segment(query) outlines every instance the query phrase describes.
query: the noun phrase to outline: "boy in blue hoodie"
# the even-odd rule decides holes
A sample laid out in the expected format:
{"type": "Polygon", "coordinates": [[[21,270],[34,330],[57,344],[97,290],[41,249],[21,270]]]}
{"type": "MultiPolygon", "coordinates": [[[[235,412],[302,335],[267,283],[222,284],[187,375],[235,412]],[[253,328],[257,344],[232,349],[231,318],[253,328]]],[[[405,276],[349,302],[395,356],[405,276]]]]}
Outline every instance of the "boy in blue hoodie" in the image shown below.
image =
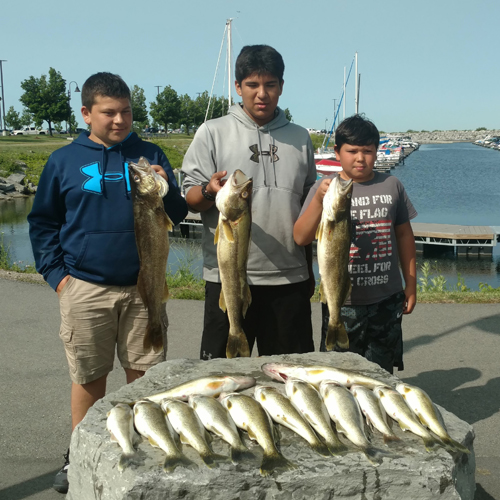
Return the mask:
{"type": "MultiPolygon", "coordinates": [[[[139,266],[139,259],[135,240],[133,212],[127,163],[138,161],[141,156],[147,158],[153,169],[169,182],[169,190],[164,199],[165,210],[175,225],[181,222],[187,214],[187,205],[179,190],[169,161],[158,146],[142,141],[131,129],[133,120],[129,87],[118,75],[103,72],[91,76],[82,87],[82,116],[92,131],[83,133],[72,143],[54,152],[50,157],[42,173],[32,211],[28,217],[31,241],[37,269],[59,296],[61,315],[60,336],[64,344],[72,381],[71,404],[73,430],[84,417],[88,409],[105,394],[107,375],[112,369],[116,349],[128,383],[142,376],[148,368],[164,360],[166,351],[144,353],[142,344],[147,322],[147,314],[136,288],[139,266]]],[[[65,465],[56,476],[54,488],[63,494],[68,488],[67,476],[69,450],[65,465]]],[[[166,336],[167,321],[165,312],[164,328],[166,336]]]]}
{"type": "Polygon", "coordinates": [[[235,63],[236,90],[243,103],[232,105],[227,116],[208,121],[199,128],[184,158],[182,170],[185,174],[184,186],[188,205],[194,210],[200,212],[203,223],[203,276],[206,281],[204,322],[200,354],[201,359],[226,357],[226,348],[229,332],[228,315],[220,309],[219,302],[221,287],[214,236],[219,214],[214,199],[224,183],[224,178],[239,169],[253,179],[251,240],[247,269],[247,276],[251,294],[251,302],[243,322],[243,329],[249,342],[250,352],[255,342],[260,355],[314,352],[312,332],[310,297],[314,290],[314,279],[311,248],[303,249],[293,241],[293,225],[299,214],[303,202],[316,177],[313,146],[307,130],[289,121],[277,104],[283,90],[284,61],[274,48],[265,45],[244,46],[235,63]]]}

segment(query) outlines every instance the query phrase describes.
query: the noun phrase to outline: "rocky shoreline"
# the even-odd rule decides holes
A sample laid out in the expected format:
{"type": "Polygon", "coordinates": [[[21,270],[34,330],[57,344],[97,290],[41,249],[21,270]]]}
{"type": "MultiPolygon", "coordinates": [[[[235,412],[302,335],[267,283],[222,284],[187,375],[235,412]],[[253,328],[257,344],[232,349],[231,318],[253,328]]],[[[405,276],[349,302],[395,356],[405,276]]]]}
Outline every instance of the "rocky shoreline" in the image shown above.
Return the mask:
{"type": "Polygon", "coordinates": [[[420,144],[433,144],[461,142],[473,142],[479,139],[483,139],[487,136],[500,136],[500,129],[494,129],[492,130],[460,130],[438,131],[438,130],[430,132],[425,131],[417,132],[391,132],[387,135],[397,135],[410,136],[412,141],[418,142],[420,144]]]}

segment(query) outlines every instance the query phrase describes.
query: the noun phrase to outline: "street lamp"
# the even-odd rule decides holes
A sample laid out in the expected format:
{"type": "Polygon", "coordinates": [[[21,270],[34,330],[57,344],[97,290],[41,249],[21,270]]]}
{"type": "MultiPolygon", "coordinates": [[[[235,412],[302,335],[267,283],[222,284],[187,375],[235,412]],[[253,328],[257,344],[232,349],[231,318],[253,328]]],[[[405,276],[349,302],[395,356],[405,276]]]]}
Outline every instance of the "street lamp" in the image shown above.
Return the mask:
{"type": "Polygon", "coordinates": [[[67,130],[68,134],[69,133],[70,137],[72,137],[71,132],[71,127],[70,123],[71,119],[71,103],[70,105],[71,97],[71,83],[75,83],[76,87],[74,91],[79,93],[80,91],[78,85],[75,81],[71,81],[68,85],[68,113],[67,130]]]}

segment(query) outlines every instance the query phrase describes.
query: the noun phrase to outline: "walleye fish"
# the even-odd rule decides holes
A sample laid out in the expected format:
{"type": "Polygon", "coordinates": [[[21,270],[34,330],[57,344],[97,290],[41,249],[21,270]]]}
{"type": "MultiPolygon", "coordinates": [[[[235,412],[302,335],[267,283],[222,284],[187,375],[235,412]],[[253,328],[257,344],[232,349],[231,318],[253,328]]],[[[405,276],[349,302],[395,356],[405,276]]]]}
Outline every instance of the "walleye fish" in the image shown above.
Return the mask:
{"type": "Polygon", "coordinates": [[[241,463],[246,459],[251,459],[255,458],[242,441],[237,428],[228,411],[218,400],[210,396],[196,395],[189,396],[189,405],[193,408],[204,427],[209,431],[214,433],[230,445],[230,453],[233,464],[241,463]]]}
{"type": "Polygon", "coordinates": [[[189,395],[201,395],[217,397],[224,392],[234,392],[254,386],[256,382],[255,378],[248,376],[237,376],[225,375],[223,376],[213,375],[192,380],[162,392],[144,398],[158,403],[167,398],[188,401],[189,395]]]}
{"type": "Polygon", "coordinates": [[[142,438],[134,431],[133,417],[133,412],[129,405],[125,404],[116,404],[107,414],[107,419],[106,426],[111,435],[111,441],[117,442],[123,451],[118,463],[118,470],[122,471],[131,464],[137,464],[142,463],[135,448],[142,438]]]}
{"type": "Polygon", "coordinates": [[[261,476],[270,476],[276,469],[289,470],[294,469],[296,466],[286,459],[278,450],[276,446],[273,428],[273,424],[269,416],[261,405],[254,399],[248,396],[237,393],[231,393],[224,396],[221,402],[228,410],[231,417],[238,428],[246,431],[251,439],[256,441],[263,448],[264,454],[260,469],[261,476]]]}
{"type": "Polygon", "coordinates": [[[386,386],[379,386],[374,389],[374,393],[379,399],[388,415],[398,422],[403,431],[409,431],[423,439],[424,445],[428,452],[439,446],[444,446],[439,440],[433,437],[427,429],[422,426],[415,415],[405,402],[404,398],[396,390],[386,386]]]}
{"type": "Polygon", "coordinates": [[[286,393],[292,404],[312,427],[324,440],[328,449],[332,455],[338,455],[347,451],[347,447],[341,442],[332,427],[329,414],[317,390],[310,384],[299,379],[287,378],[285,385],[286,393]]]}
{"type": "Polygon", "coordinates": [[[219,212],[219,219],[214,238],[214,242],[217,246],[217,258],[222,287],[219,301],[219,305],[223,312],[227,311],[229,322],[229,335],[226,350],[227,359],[239,356],[250,357],[250,350],[248,341],[242,327],[242,321],[251,302],[251,294],[247,279],[247,263],[250,244],[251,216],[250,202],[252,193],[253,181],[240,170],[236,170],[228,179],[222,188],[217,194],[216,205],[219,212]]]}
{"type": "Polygon", "coordinates": [[[325,456],[330,456],[330,452],[327,446],[321,442],[309,424],[293,405],[288,397],[282,394],[274,387],[261,385],[256,387],[254,393],[255,398],[263,407],[274,421],[288,428],[300,436],[308,442],[314,451],[325,456]]]}
{"type": "Polygon", "coordinates": [[[375,428],[383,434],[384,443],[387,443],[395,441],[401,441],[392,430],[389,425],[387,418],[387,415],[379,400],[372,390],[361,385],[355,384],[350,386],[350,390],[357,401],[361,410],[365,417],[367,423],[370,427],[375,428]]]}
{"type": "Polygon", "coordinates": [[[323,380],[328,380],[336,382],[346,387],[349,387],[354,384],[362,385],[371,389],[377,386],[386,384],[383,382],[358,372],[329,366],[313,365],[303,365],[287,363],[265,363],[261,368],[265,374],[274,379],[282,382],[286,382],[287,378],[291,377],[309,382],[317,388],[323,380]]]}
{"type": "Polygon", "coordinates": [[[335,382],[323,381],[320,385],[320,392],[331,419],[335,422],[337,430],[342,433],[354,444],[362,450],[370,462],[374,465],[380,465],[381,461],[381,456],[379,451],[373,448],[364,431],[364,422],[362,414],[358,404],[352,393],[346,387],[342,386],[335,382]]]}
{"type": "Polygon", "coordinates": [[[168,288],[166,280],[166,269],[169,250],[169,244],[168,231],[172,231],[173,223],[165,212],[162,197],[168,193],[168,183],[153,171],[146,159],[141,157],[137,164],[130,162],[128,166],[133,204],[135,238],[140,262],[140,269],[137,282],[137,287],[144,305],[148,312],[148,323],[143,343],[145,351],[153,350],[158,353],[164,346],[163,326],[166,314],[164,303],[168,297],[168,288]]]}
{"type": "Polygon", "coordinates": [[[179,466],[188,468],[197,469],[197,465],[186,457],[178,448],[170,432],[166,421],[164,412],[158,404],[151,401],[141,400],[134,404],[134,423],[136,428],[141,435],[148,439],[152,446],[161,448],[166,454],[166,459],[163,467],[166,472],[172,472],[179,466]]]}
{"type": "Polygon", "coordinates": [[[161,407],[174,429],[180,436],[181,443],[188,444],[196,450],[200,455],[205,464],[210,468],[215,467],[217,462],[222,462],[229,461],[228,457],[214,453],[207,442],[206,431],[193,409],[185,402],[172,399],[164,399],[161,403],[161,407]]]}
{"type": "Polygon", "coordinates": [[[321,277],[320,286],[321,302],[327,304],[330,315],[326,339],[326,351],[331,351],[335,348],[345,349],[349,348],[349,339],[340,315],[341,308],[349,295],[351,288],[351,283],[348,268],[351,239],[351,198],[353,186],[353,180],[345,181],[339,176],[335,176],[332,180],[323,200],[323,208],[321,220],[316,233],[317,243],[317,253],[319,272],[321,277]]]}
{"type": "Polygon", "coordinates": [[[450,451],[458,451],[464,453],[470,453],[469,449],[460,443],[452,439],[442,424],[432,401],[425,391],[415,386],[403,383],[396,385],[396,390],[400,393],[410,408],[417,416],[421,423],[437,435],[450,451]]]}

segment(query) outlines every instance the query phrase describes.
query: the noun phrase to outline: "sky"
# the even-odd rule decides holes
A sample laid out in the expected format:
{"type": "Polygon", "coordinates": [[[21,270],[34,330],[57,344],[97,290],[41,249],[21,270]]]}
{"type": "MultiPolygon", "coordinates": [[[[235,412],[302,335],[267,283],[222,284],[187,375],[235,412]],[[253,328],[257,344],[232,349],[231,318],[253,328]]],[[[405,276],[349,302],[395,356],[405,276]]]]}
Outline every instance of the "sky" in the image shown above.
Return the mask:
{"type": "MultiPolygon", "coordinates": [[[[279,106],[290,110],[294,122],[308,128],[331,129],[335,107],[342,96],[344,78],[357,52],[360,84],[359,112],[363,113],[384,132],[405,132],[409,130],[471,130],[479,127],[500,128],[500,66],[498,62],[500,5],[499,0],[343,0],[192,0],[188,1],[144,0],[88,0],[84,2],[24,0],[17,2],[3,2],[0,11],[0,59],[4,60],[3,71],[5,110],[12,106],[20,112],[21,82],[32,76],[39,77],[54,67],[67,82],[80,86],[92,74],[102,70],[120,74],[130,86],[137,85],[144,89],[148,105],[165,86],[170,85],[179,93],[196,98],[198,92],[211,91],[227,18],[232,18],[232,65],[243,45],[269,44],[280,52],[285,61],[284,87],[279,106]]],[[[214,88],[215,95],[227,95],[226,54],[224,49],[214,88]]],[[[354,114],[354,66],[346,90],[346,117],[354,114]]],[[[80,95],[71,87],[71,104],[80,127],[84,126],[80,111],[80,95]]],[[[339,118],[345,117],[341,107],[339,118]]],[[[237,98],[233,84],[233,99],[237,98]]]]}

